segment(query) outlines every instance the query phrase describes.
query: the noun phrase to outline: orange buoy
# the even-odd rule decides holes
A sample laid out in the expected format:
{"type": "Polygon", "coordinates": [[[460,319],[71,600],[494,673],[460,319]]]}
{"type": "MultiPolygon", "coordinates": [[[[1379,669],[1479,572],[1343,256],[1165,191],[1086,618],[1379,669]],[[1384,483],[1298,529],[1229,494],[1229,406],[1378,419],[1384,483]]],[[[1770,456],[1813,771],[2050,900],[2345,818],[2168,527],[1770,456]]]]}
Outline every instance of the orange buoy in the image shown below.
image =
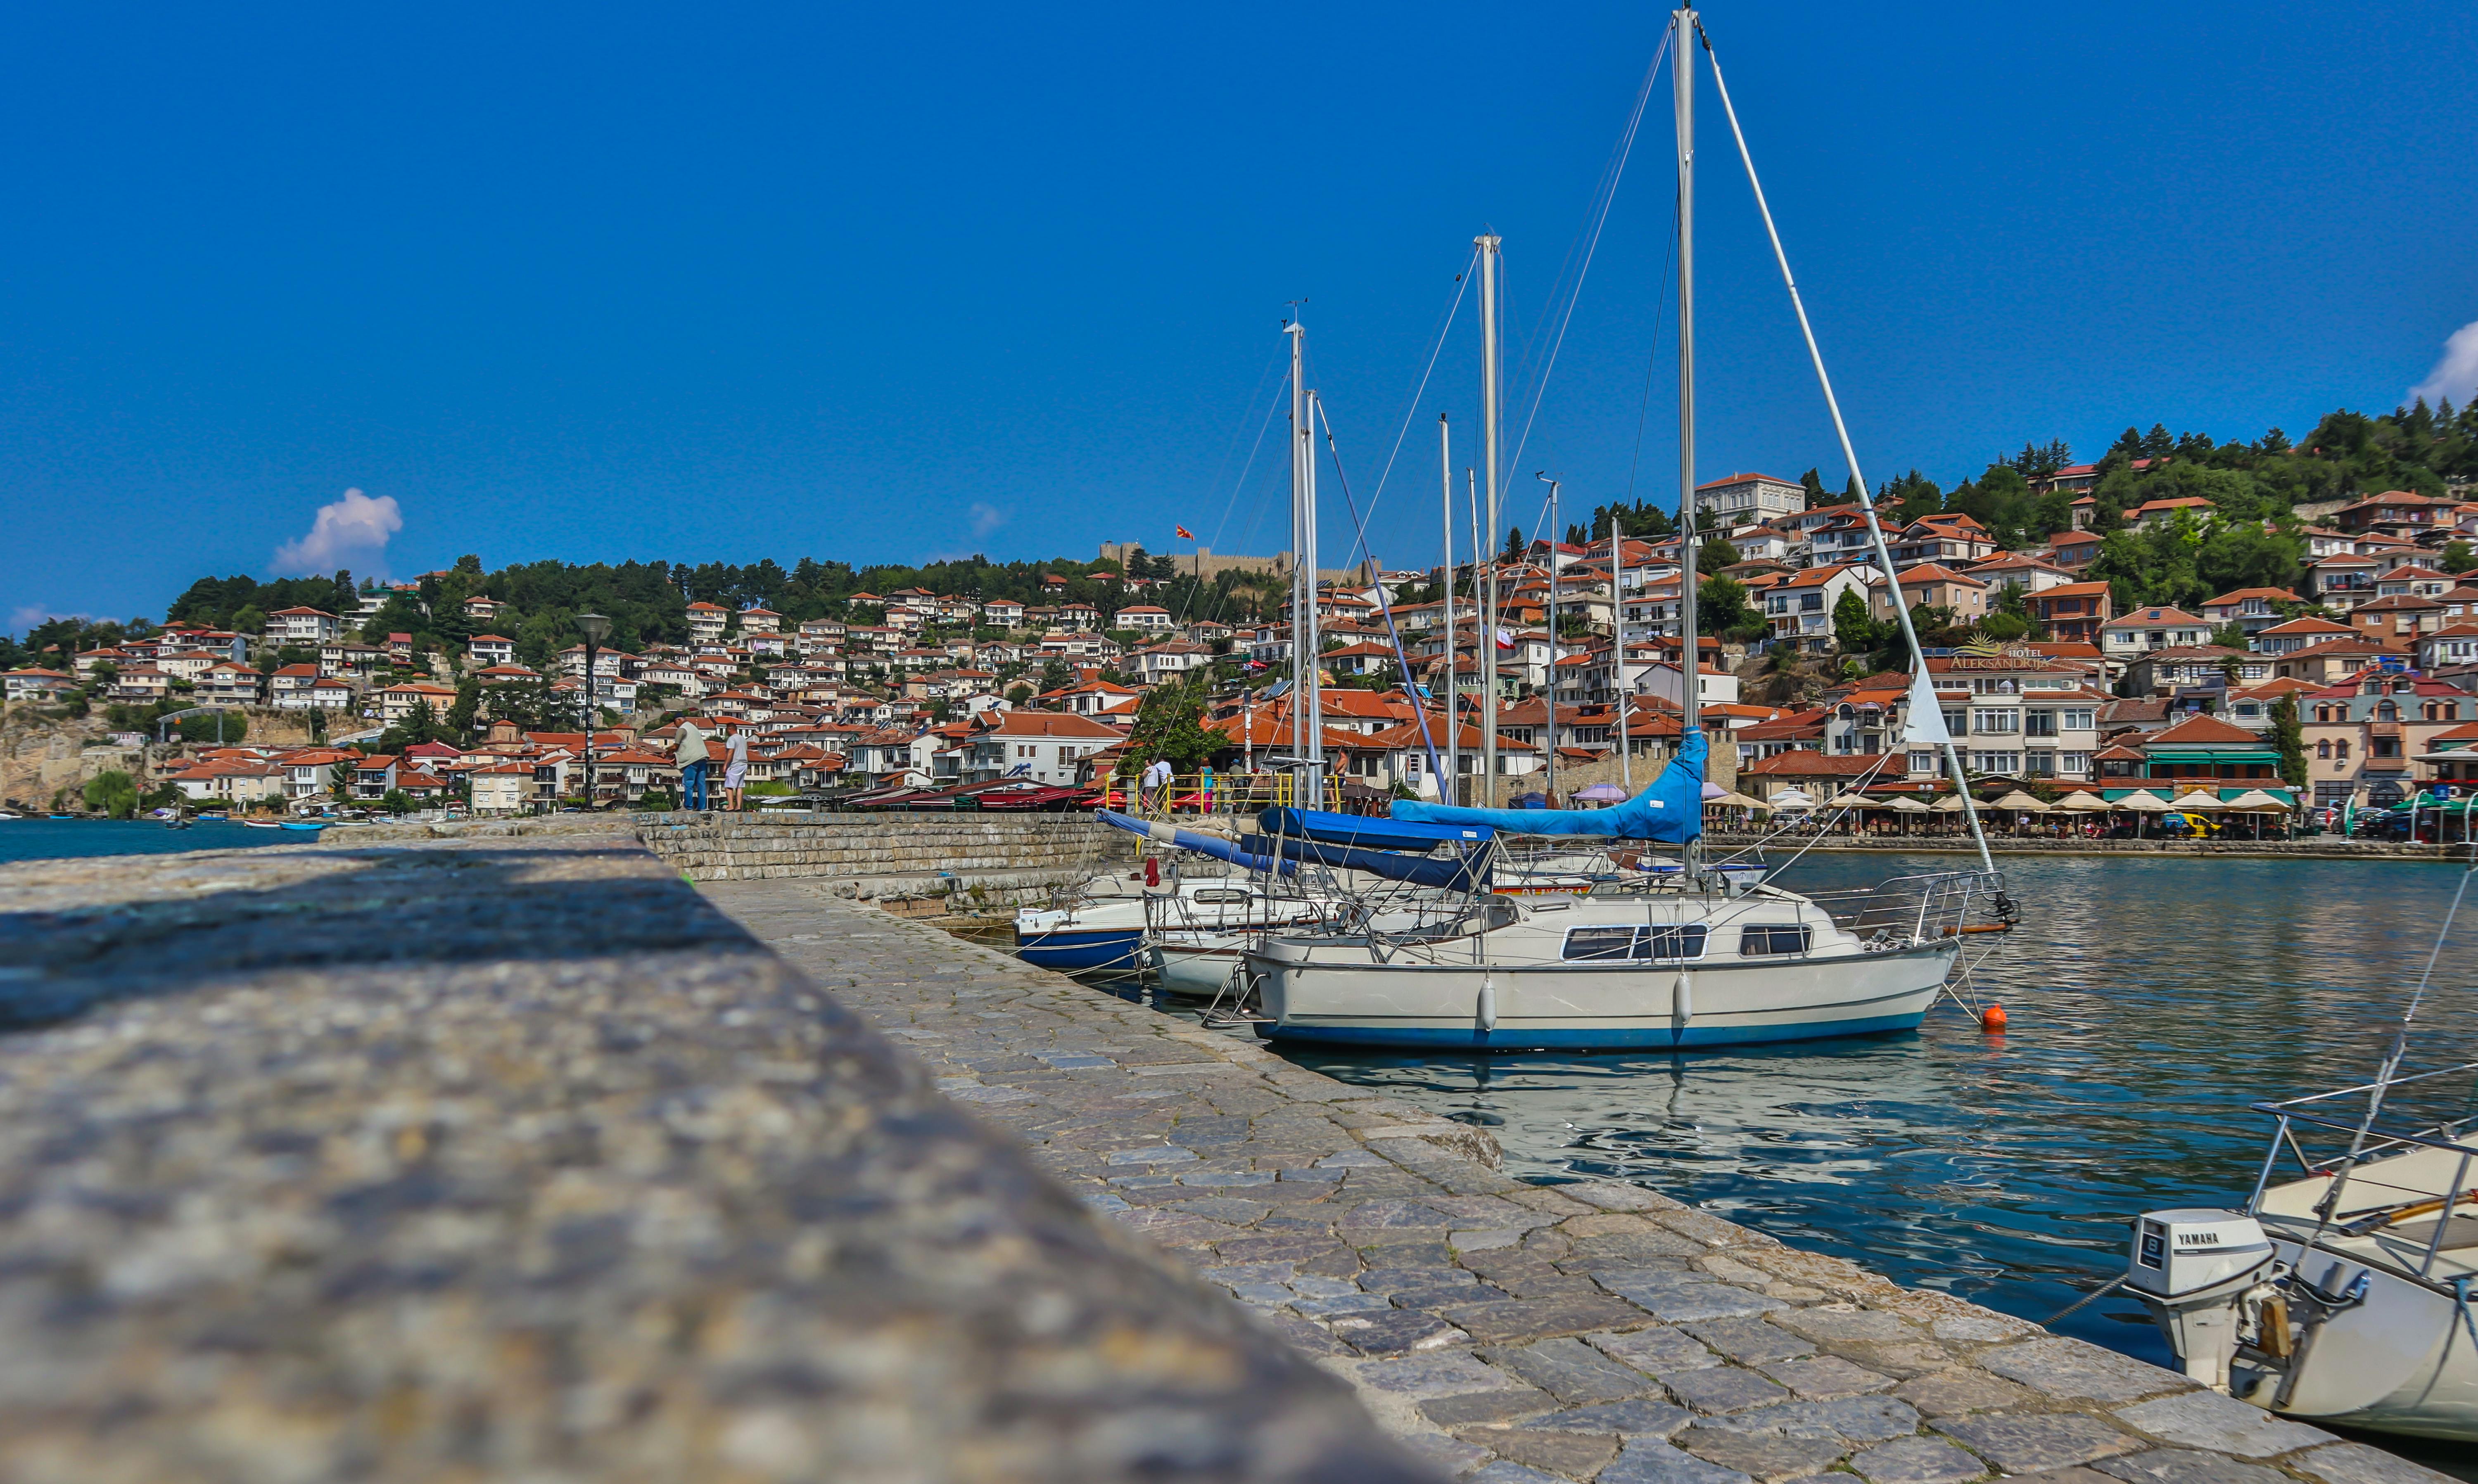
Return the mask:
{"type": "Polygon", "coordinates": [[[2001,1005],[1991,1004],[1981,1015],[1983,1029],[1989,1033],[2001,1033],[2008,1025],[2008,1014],[2001,1005]]]}

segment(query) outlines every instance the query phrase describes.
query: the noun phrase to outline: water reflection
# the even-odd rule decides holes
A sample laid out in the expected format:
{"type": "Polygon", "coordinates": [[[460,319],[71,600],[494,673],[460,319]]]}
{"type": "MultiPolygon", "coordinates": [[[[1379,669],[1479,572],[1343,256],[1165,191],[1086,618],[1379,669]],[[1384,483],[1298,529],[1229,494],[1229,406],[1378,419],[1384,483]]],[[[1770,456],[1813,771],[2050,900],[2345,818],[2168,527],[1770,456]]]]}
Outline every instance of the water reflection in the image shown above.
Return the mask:
{"type": "MultiPolygon", "coordinates": [[[[1973,972],[1975,991],[2009,1007],[2009,1034],[1988,1037],[1960,1009],[1942,1005],[1915,1036],[1680,1056],[1552,1054],[1450,1059],[1288,1048],[1295,1063],[1489,1127],[1506,1149],[1509,1173],[1633,1177],[1798,1245],[1852,1258],[1907,1284],[1945,1289],[2009,1313],[2041,1321],[2121,1270],[2127,1220],[2142,1208],[2236,1200],[2250,1183],[2269,1128],[2246,1104],[2356,1081],[2373,1069],[2461,873],[2453,868],[2399,863],[2084,858],[2004,860],[2027,922],[1973,972]]],[[[2464,932],[2441,957],[2415,1061],[2478,1060],[2469,1015],[2478,953],[2464,932]]],[[[2138,1307],[2111,1298],[2080,1311],[2060,1328],[2157,1362],[2168,1356],[2138,1307]]],[[[1956,865],[1955,857],[1809,856],[1792,885],[1820,891],[1956,865]]]]}

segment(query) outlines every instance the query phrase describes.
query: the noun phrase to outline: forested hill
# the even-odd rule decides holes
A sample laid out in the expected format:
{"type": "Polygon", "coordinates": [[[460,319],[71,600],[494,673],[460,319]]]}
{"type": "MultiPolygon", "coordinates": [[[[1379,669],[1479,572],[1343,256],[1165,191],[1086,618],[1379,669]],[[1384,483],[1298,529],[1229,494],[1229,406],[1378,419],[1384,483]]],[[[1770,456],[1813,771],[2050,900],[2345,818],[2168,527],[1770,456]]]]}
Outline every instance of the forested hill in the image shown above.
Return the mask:
{"type": "MultiPolygon", "coordinates": [[[[644,563],[576,566],[550,560],[486,571],[478,556],[466,556],[447,571],[424,575],[412,593],[395,593],[363,627],[366,636],[403,631],[426,647],[459,650],[473,634],[492,631],[516,641],[519,661],[540,667],[558,650],[576,641],[575,614],[599,611],[613,618],[610,644],[627,651],[654,642],[687,642],[686,605],[698,600],[735,609],[762,606],[783,615],[787,625],[828,615],[875,623],[882,611],[861,599],[910,588],[1036,605],[1081,601],[1107,609],[1126,602],[1119,562],[1062,560],[999,564],[978,557],[914,567],[883,565],[855,568],[847,563],[803,559],[788,570],[771,559],[748,565],[644,563]],[[485,624],[464,616],[466,599],[478,595],[503,600],[515,616],[485,624]]],[[[325,577],[259,581],[247,576],[199,579],[169,607],[164,619],[254,631],[282,607],[308,606],[349,616],[357,608],[362,588],[348,570],[325,577]]],[[[1136,556],[1141,574],[1162,584],[1143,599],[1194,615],[1254,613],[1263,597],[1248,574],[1226,573],[1196,591],[1172,558],[1136,556]]]]}

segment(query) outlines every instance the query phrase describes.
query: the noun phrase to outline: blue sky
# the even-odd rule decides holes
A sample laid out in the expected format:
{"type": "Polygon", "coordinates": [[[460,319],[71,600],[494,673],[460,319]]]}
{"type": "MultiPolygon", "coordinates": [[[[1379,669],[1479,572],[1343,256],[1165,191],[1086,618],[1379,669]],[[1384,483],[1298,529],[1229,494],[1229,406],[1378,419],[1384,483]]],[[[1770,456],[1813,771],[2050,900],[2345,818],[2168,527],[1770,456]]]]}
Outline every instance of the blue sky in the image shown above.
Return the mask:
{"type": "MultiPolygon", "coordinates": [[[[1477,230],[1506,239],[1510,372],[1522,365],[1666,15],[1646,6],[1576,4],[1520,13],[1481,7],[677,8],[16,8],[0,31],[0,621],[18,631],[41,613],[152,614],[202,572],[276,573],[278,551],[408,575],[477,551],[485,561],[1087,555],[1105,538],[1169,547],[1177,521],[1226,552],[1284,545],[1277,460],[1237,476],[1267,405],[1284,304],[1304,297],[1313,361],[1358,497],[1368,500],[1477,230]],[[391,519],[316,521],[349,488],[391,519]]],[[[1915,465],[1949,484],[2026,440],[2061,437],[2093,455],[2129,421],[2238,437],[2400,400],[2478,312],[2478,104],[2466,83],[2478,18],[2467,5],[2199,4],[2169,7],[1769,6],[1707,13],[1873,479],[1915,465]]],[[[1665,78],[1608,220],[1507,507],[1529,528],[1539,466],[1564,475],[1573,508],[1625,492],[1675,498],[1668,331],[1647,384],[1671,207],[1665,78]]],[[[1837,470],[1826,425],[1706,77],[1701,203],[1702,472],[1837,470]]],[[[1467,302],[1370,533],[1389,566],[1435,557],[1434,415],[1473,430],[1477,354],[1467,302]]],[[[1353,540],[1338,509],[1322,528],[1328,555],[1353,540]]]]}

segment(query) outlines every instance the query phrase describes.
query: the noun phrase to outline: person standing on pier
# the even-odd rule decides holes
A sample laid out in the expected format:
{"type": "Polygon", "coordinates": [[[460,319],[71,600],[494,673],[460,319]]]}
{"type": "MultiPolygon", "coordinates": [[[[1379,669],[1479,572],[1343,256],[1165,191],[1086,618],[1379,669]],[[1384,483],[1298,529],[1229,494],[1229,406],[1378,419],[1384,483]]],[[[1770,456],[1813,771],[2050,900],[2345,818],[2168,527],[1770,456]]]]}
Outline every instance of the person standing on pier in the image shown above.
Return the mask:
{"type": "Polygon", "coordinates": [[[676,732],[674,757],[679,768],[681,780],[681,808],[702,813],[708,806],[707,790],[710,750],[706,735],[692,718],[683,718],[676,732]]]}
{"type": "Polygon", "coordinates": [[[744,784],[748,762],[747,726],[744,724],[726,725],[727,760],[724,775],[727,810],[738,813],[744,809],[744,784]]]}

